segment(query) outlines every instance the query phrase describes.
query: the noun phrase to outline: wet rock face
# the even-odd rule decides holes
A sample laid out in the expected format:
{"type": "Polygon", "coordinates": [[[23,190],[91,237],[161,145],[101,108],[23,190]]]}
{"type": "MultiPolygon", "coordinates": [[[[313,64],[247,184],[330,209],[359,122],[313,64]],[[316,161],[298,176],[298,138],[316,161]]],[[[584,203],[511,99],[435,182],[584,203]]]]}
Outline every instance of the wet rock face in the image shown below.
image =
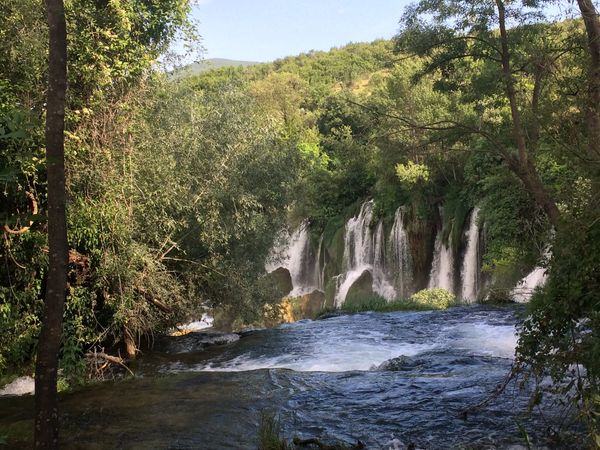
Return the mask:
{"type": "Polygon", "coordinates": [[[272,279],[278,288],[284,293],[288,293],[292,291],[293,287],[292,278],[289,270],[282,267],[280,267],[275,270],[269,273],[267,276],[272,279]]]}
{"type": "Polygon", "coordinates": [[[233,333],[222,333],[214,332],[194,332],[179,336],[163,336],[157,341],[154,347],[155,351],[171,354],[198,352],[215,345],[224,345],[232,343],[240,339],[240,335],[233,333]]]}
{"type": "Polygon", "coordinates": [[[245,337],[258,332],[261,331],[265,330],[265,328],[261,328],[249,327],[248,328],[244,328],[236,332],[240,337],[245,337]]]}
{"type": "Polygon", "coordinates": [[[355,301],[359,301],[362,299],[368,298],[373,296],[373,276],[369,270],[364,270],[362,274],[356,280],[351,286],[348,291],[346,298],[346,303],[351,304],[355,301]]]}
{"type": "Polygon", "coordinates": [[[402,355],[401,356],[385,361],[377,366],[373,366],[371,370],[378,371],[390,371],[394,372],[399,371],[410,371],[416,369],[424,363],[418,359],[402,355]]]}
{"type": "Polygon", "coordinates": [[[296,320],[307,318],[312,319],[316,318],[319,313],[323,308],[325,303],[325,294],[320,291],[313,291],[312,293],[306,294],[299,298],[299,302],[298,307],[300,313],[300,317],[295,317],[296,320]]]}

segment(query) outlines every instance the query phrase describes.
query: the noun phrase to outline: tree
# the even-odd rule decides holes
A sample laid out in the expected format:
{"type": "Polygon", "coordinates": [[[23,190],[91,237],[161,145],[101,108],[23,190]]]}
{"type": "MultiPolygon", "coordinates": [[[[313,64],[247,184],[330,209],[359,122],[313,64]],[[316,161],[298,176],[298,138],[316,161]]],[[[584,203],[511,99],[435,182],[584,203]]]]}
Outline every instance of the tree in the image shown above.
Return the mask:
{"type": "Polygon", "coordinates": [[[35,375],[35,421],[34,442],[35,448],[50,449],[58,447],[58,431],[59,427],[57,385],[58,357],[62,331],[62,319],[66,292],[68,255],[64,158],[64,137],[65,103],[67,83],[67,37],[64,5],[62,0],[46,0],[47,16],[49,31],[49,54],[47,103],[45,132],[48,190],[48,221],[49,267],[46,289],[43,323],[38,346],[35,375]]]}
{"type": "MultiPolygon", "coordinates": [[[[71,0],[64,2],[69,50],[68,88],[66,101],[65,132],[66,184],[68,203],[69,248],[74,256],[88,265],[82,273],[80,263],[70,266],[71,274],[63,323],[63,338],[60,351],[62,374],[71,383],[82,381],[85,353],[101,336],[105,345],[119,330],[112,326],[110,337],[97,330],[94,313],[111,302],[97,301],[97,292],[113,294],[111,287],[105,284],[97,291],[93,283],[104,275],[97,266],[100,244],[109,233],[100,233],[106,211],[97,208],[89,191],[74,183],[76,177],[95,179],[89,175],[112,166],[110,152],[125,147],[115,144],[122,135],[113,137],[114,146],[106,145],[107,130],[116,128],[130,135],[128,119],[141,120],[129,93],[138,90],[158,76],[157,61],[175,37],[192,38],[192,25],[187,19],[190,5],[188,0],[166,0],[158,2],[143,0],[103,1],[71,0]],[[99,148],[106,159],[104,167],[94,166],[92,156],[99,148]]],[[[0,180],[4,183],[0,195],[0,228],[5,225],[12,230],[24,230],[23,225],[33,223],[25,233],[6,233],[0,241],[0,258],[6,262],[0,268],[0,371],[18,369],[33,361],[41,328],[48,263],[47,227],[45,218],[33,210],[32,195],[44,216],[47,209],[47,184],[44,136],[48,66],[47,43],[48,27],[45,8],[40,8],[38,0],[5,0],[0,3],[0,180]]],[[[116,251],[128,262],[123,246],[117,246],[116,251]]],[[[104,317],[113,317],[110,310],[104,317]]]]}
{"type": "Polygon", "coordinates": [[[600,22],[596,8],[591,0],[578,0],[577,2],[584,22],[588,39],[588,49],[590,58],[588,74],[588,95],[586,107],[586,115],[588,130],[588,143],[589,155],[592,161],[596,164],[600,164],[600,22]]]}
{"type": "Polygon", "coordinates": [[[536,167],[535,154],[540,138],[540,104],[544,88],[555,64],[569,49],[568,42],[559,46],[545,44],[550,37],[547,30],[529,23],[530,12],[519,5],[507,11],[507,5],[501,0],[479,2],[470,0],[423,0],[408,9],[403,21],[403,27],[396,39],[398,51],[412,53],[424,58],[425,64],[422,75],[437,72],[441,77],[437,88],[462,91],[462,101],[471,105],[473,115],[455,120],[444,120],[423,125],[405,121],[406,126],[432,131],[442,131],[476,135],[486,139],[490,149],[500,155],[509,169],[519,178],[554,226],[560,223],[560,214],[552,194],[544,184],[536,167]],[[502,122],[500,128],[498,122],[486,121],[487,111],[494,110],[502,122]],[[504,125],[509,125],[513,141],[506,141],[504,125]],[[476,93],[464,89],[468,83],[477,85],[476,93]],[[509,29],[507,23],[509,19],[518,25],[509,29]]]}

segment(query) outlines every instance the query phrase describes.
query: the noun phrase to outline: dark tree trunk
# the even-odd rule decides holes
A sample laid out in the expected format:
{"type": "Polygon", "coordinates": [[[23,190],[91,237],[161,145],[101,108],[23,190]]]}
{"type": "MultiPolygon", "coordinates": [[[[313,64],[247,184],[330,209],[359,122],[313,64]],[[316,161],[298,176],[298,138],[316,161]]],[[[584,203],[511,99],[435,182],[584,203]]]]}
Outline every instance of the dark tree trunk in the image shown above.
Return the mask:
{"type": "MultiPolygon", "coordinates": [[[[513,160],[506,161],[510,167],[521,180],[538,204],[542,207],[551,223],[555,227],[559,226],[560,213],[554,200],[542,182],[533,162],[530,157],[525,138],[525,131],[523,127],[517,101],[510,61],[510,56],[504,4],[502,0],[495,0],[498,9],[501,46],[501,59],[505,91],[509,100],[514,134],[518,152],[518,162],[513,160]]],[[[540,93],[534,93],[534,97],[540,93]]]]}
{"type": "Polygon", "coordinates": [[[588,130],[588,146],[590,158],[596,163],[600,163],[600,21],[595,7],[591,0],[578,0],[577,2],[585,25],[588,41],[588,47],[590,58],[590,65],[588,75],[588,96],[586,108],[586,115],[588,130]]]}
{"type": "Polygon", "coordinates": [[[46,0],[47,16],[49,31],[49,65],[46,124],[45,128],[48,190],[48,225],[49,267],[46,290],[43,323],[39,339],[35,372],[35,416],[34,445],[36,449],[56,449],[58,445],[58,434],[59,424],[57,386],[58,355],[61,341],[63,312],[66,293],[67,277],[68,251],[66,220],[66,204],[64,158],[64,123],[67,76],[67,45],[66,26],[63,0],[46,0]]]}

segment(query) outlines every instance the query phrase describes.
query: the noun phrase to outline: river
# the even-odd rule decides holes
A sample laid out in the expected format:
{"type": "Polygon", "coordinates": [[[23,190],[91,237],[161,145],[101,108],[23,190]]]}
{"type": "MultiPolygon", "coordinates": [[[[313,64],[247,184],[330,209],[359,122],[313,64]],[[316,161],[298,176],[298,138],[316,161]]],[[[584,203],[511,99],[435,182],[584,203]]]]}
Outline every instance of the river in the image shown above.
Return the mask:
{"type": "MultiPolygon", "coordinates": [[[[526,429],[535,443],[542,425],[523,415],[529,396],[513,387],[499,397],[489,397],[510,371],[516,342],[515,326],[518,322],[519,308],[475,305],[428,312],[367,313],[337,316],[315,321],[302,321],[252,333],[233,343],[203,351],[153,352],[144,356],[132,367],[138,377],[123,381],[102,383],[62,396],[63,448],[190,449],[255,449],[257,429],[261,411],[274,412],[280,419],[286,436],[319,437],[324,440],[362,441],[372,449],[400,449],[412,444],[424,449],[503,448],[525,444],[519,424],[526,429]],[[487,400],[486,408],[469,409],[487,400]]],[[[16,428],[30,426],[32,397],[0,398],[0,426],[16,428]]]]}

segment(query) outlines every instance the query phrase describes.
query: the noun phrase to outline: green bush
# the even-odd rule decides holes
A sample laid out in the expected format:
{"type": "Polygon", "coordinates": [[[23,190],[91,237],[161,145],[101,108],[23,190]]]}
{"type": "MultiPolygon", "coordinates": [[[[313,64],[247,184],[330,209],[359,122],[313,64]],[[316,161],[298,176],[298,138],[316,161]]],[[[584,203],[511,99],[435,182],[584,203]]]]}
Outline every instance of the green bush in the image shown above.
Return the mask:
{"type": "Polygon", "coordinates": [[[456,299],[454,295],[445,289],[441,288],[431,288],[422,290],[414,294],[410,297],[410,301],[420,305],[427,306],[433,309],[445,309],[454,304],[456,299]]]}

